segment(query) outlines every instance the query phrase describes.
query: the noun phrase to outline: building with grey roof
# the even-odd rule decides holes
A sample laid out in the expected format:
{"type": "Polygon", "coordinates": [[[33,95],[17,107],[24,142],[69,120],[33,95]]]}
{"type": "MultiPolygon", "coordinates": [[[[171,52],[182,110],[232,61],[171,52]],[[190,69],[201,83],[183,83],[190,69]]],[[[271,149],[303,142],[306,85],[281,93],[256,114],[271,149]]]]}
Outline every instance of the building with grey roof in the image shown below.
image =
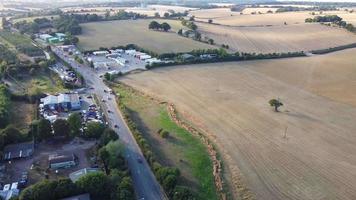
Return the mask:
{"type": "Polygon", "coordinates": [[[26,142],[14,144],[12,144],[5,146],[4,151],[4,160],[8,160],[20,158],[24,158],[32,156],[34,152],[34,142],[32,141],[30,142],[26,142]]]}

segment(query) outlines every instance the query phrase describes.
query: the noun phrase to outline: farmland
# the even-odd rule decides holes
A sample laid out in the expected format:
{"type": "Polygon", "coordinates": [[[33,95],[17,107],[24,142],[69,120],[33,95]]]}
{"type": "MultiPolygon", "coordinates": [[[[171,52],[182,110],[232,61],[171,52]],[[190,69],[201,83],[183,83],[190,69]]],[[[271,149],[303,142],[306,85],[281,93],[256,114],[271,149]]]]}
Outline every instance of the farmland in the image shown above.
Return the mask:
{"type": "Polygon", "coordinates": [[[79,36],[79,47],[86,50],[97,49],[100,47],[109,47],[121,45],[134,44],[158,53],[179,52],[185,52],[197,49],[203,49],[214,48],[213,46],[179,36],[176,32],[177,28],[181,26],[179,21],[169,20],[156,20],[160,22],[166,22],[170,24],[173,30],[170,32],[162,32],[149,30],[148,25],[151,20],[123,20],[119,21],[113,21],[82,24],[83,30],[83,34],[79,36]]]}
{"type": "Polygon", "coordinates": [[[354,132],[356,125],[353,121],[356,117],[356,65],[355,48],[325,55],[301,58],[209,64],[171,67],[153,70],[120,78],[120,80],[140,90],[167,101],[174,103],[180,112],[214,140],[226,161],[227,173],[236,187],[242,182],[250,189],[257,199],[271,200],[284,199],[337,199],[350,200],[355,199],[356,193],[355,187],[356,183],[356,158],[354,154],[356,150],[356,138],[354,132]],[[268,105],[268,101],[273,98],[280,98],[284,105],[278,114],[268,105]]]}
{"type": "MultiPolygon", "coordinates": [[[[206,9],[191,11],[189,14],[195,16],[196,20],[207,22],[210,18],[215,23],[232,26],[277,26],[284,25],[285,21],[288,25],[295,24],[304,24],[306,18],[313,18],[314,16],[311,11],[292,12],[272,13],[265,14],[266,8],[246,8],[243,12],[244,14],[242,15],[238,12],[232,12],[227,8],[219,8],[215,9],[206,9]],[[258,12],[260,9],[262,14],[256,14],[252,15],[251,12],[258,12]]],[[[356,14],[354,13],[349,13],[345,11],[327,11],[322,13],[322,15],[329,15],[336,14],[343,18],[350,23],[354,22],[356,14]]],[[[274,11],[272,7],[271,9],[266,9],[269,10],[274,11]]],[[[315,13],[318,14],[318,12],[315,13]]]]}
{"type": "Polygon", "coordinates": [[[234,27],[206,24],[208,23],[197,23],[198,29],[203,35],[213,39],[218,44],[229,44],[231,51],[266,53],[282,52],[305,51],[320,49],[324,49],[348,44],[356,42],[356,35],[346,31],[344,29],[317,24],[302,24],[282,26],[256,27],[234,27]]]}

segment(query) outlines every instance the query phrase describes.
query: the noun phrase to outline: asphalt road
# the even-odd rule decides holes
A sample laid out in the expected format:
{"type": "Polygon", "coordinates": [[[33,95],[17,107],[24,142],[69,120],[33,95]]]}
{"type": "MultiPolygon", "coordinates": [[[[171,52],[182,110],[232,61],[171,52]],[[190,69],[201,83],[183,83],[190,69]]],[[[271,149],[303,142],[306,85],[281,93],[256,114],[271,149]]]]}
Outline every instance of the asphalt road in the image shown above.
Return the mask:
{"type": "Polygon", "coordinates": [[[127,160],[129,169],[130,169],[135,191],[138,199],[143,200],[154,200],[167,199],[164,193],[144,157],[141,150],[128,127],[127,126],[120,111],[114,96],[104,91],[104,90],[108,91],[109,89],[99,77],[99,74],[89,67],[80,65],[74,61],[63,56],[60,51],[53,50],[55,53],[70,64],[83,76],[86,81],[88,88],[95,88],[88,92],[96,94],[100,101],[104,98],[105,102],[101,102],[101,106],[104,110],[110,127],[114,129],[118,133],[120,140],[124,142],[125,146],[125,156],[127,160]],[[117,124],[118,128],[113,127],[117,124]],[[107,100],[109,96],[111,100],[107,100]],[[109,109],[111,112],[107,113],[109,109]]]}

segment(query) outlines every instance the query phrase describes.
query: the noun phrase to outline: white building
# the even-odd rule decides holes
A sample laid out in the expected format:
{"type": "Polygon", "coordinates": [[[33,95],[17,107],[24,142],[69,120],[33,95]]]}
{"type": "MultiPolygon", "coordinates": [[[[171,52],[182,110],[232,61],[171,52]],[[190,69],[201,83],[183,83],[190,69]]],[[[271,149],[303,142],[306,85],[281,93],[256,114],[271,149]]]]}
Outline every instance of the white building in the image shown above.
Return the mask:
{"type": "Polygon", "coordinates": [[[92,55],[101,56],[106,55],[110,52],[106,51],[96,51],[92,53],[94,54],[92,55]]]}

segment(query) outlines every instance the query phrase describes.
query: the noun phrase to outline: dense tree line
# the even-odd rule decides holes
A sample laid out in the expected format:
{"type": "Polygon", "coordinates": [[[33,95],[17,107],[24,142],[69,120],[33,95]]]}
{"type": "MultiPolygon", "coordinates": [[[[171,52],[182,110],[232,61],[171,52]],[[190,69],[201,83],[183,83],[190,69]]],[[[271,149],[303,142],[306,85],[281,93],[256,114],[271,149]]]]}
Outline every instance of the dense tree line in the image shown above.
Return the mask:
{"type": "Polygon", "coordinates": [[[324,16],[317,16],[313,18],[308,18],[304,21],[308,23],[315,22],[330,22],[334,23],[342,21],[342,18],[336,15],[326,15],[324,16]]]}
{"type": "Polygon", "coordinates": [[[14,25],[14,27],[20,31],[20,33],[27,33],[32,34],[37,33],[39,32],[41,28],[48,28],[53,27],[51,20],[46,18],[37,18],[32,21],[34,22],[28,22],[25,20],[18,22],[17,21],[14,25]]]}
{"type": "Polygon", "coordinates": [[[8,90],[4,84],[0,84],[0,128],[3,128],[9,123],[10,111],[11,108],[10,107],[11,102],[10,99],[10,94],[8,90]]]}
{"type": "Polygon", "coordinates": [[[258,53],[260,54],[252,53],[244,53],[238,52],[231,54],[226,52],[226,50],[222,48],[218,49],[194,50],[188,53],[193,56],[191,59],[184,59],[182,55],[186,53],[169,53],[161,54],[158,58],[165,60],[170,60],[170,62],[154,63],[145,67],[149,69],[157,67],[166,66],[170,66],[188,64],[210,63],[217,62],[239,61],[246,60],[270,59],[282,58],[295,57],[305,56],[305,52],[299,52],[277,53],[270,53],[266,54],[258,53]],[[202,55],[213,55],[211,56],[205,57],[202,55]]]}
{"type": "Polygon", "coordinates": [[[61,16],[57,19],[55,19],[53,24],[54,26],[58,31],[58,32],[67,33],[67,32],[71,34],[72,35],[77,35],[81,34],[82,30],[82,29],[79,25],[78,17],[75,17],[78,15],[59,15],[61,16]]]}
{"type": "MultiPolygon", "coordinates": [[[[313,18],[309,18],[305,19],[305,22],[308,23],[318,22],[320,23],[331,23],[339,26],[346,29],[347,30],[351,32],[356,32],[356,29],[353,24],[349,23],[348,23],[345,21],[340,17],[336,15],[328,15],[324,16],[317,16],[313,18]]],[[[329,25],[331,24],[327,24],[329,25]]]]}
{"type": "Polygon", "coordinates": [[[92,200],[118,200],[116,199],[124,200],[132,200],[134,199],[131,179],[127,176],[123,175],[116,171],[109,175],[107,175],[102,172],[96,172],[88,174],[80,178],[74,184],[70,179],[66,178],[57,180],[44,180],[24,189],[19,196],[19,200],[55,200],[85,193],[89,193],[92,200]],[[126,195],[128,194],[132,196],[126,195]]]}

